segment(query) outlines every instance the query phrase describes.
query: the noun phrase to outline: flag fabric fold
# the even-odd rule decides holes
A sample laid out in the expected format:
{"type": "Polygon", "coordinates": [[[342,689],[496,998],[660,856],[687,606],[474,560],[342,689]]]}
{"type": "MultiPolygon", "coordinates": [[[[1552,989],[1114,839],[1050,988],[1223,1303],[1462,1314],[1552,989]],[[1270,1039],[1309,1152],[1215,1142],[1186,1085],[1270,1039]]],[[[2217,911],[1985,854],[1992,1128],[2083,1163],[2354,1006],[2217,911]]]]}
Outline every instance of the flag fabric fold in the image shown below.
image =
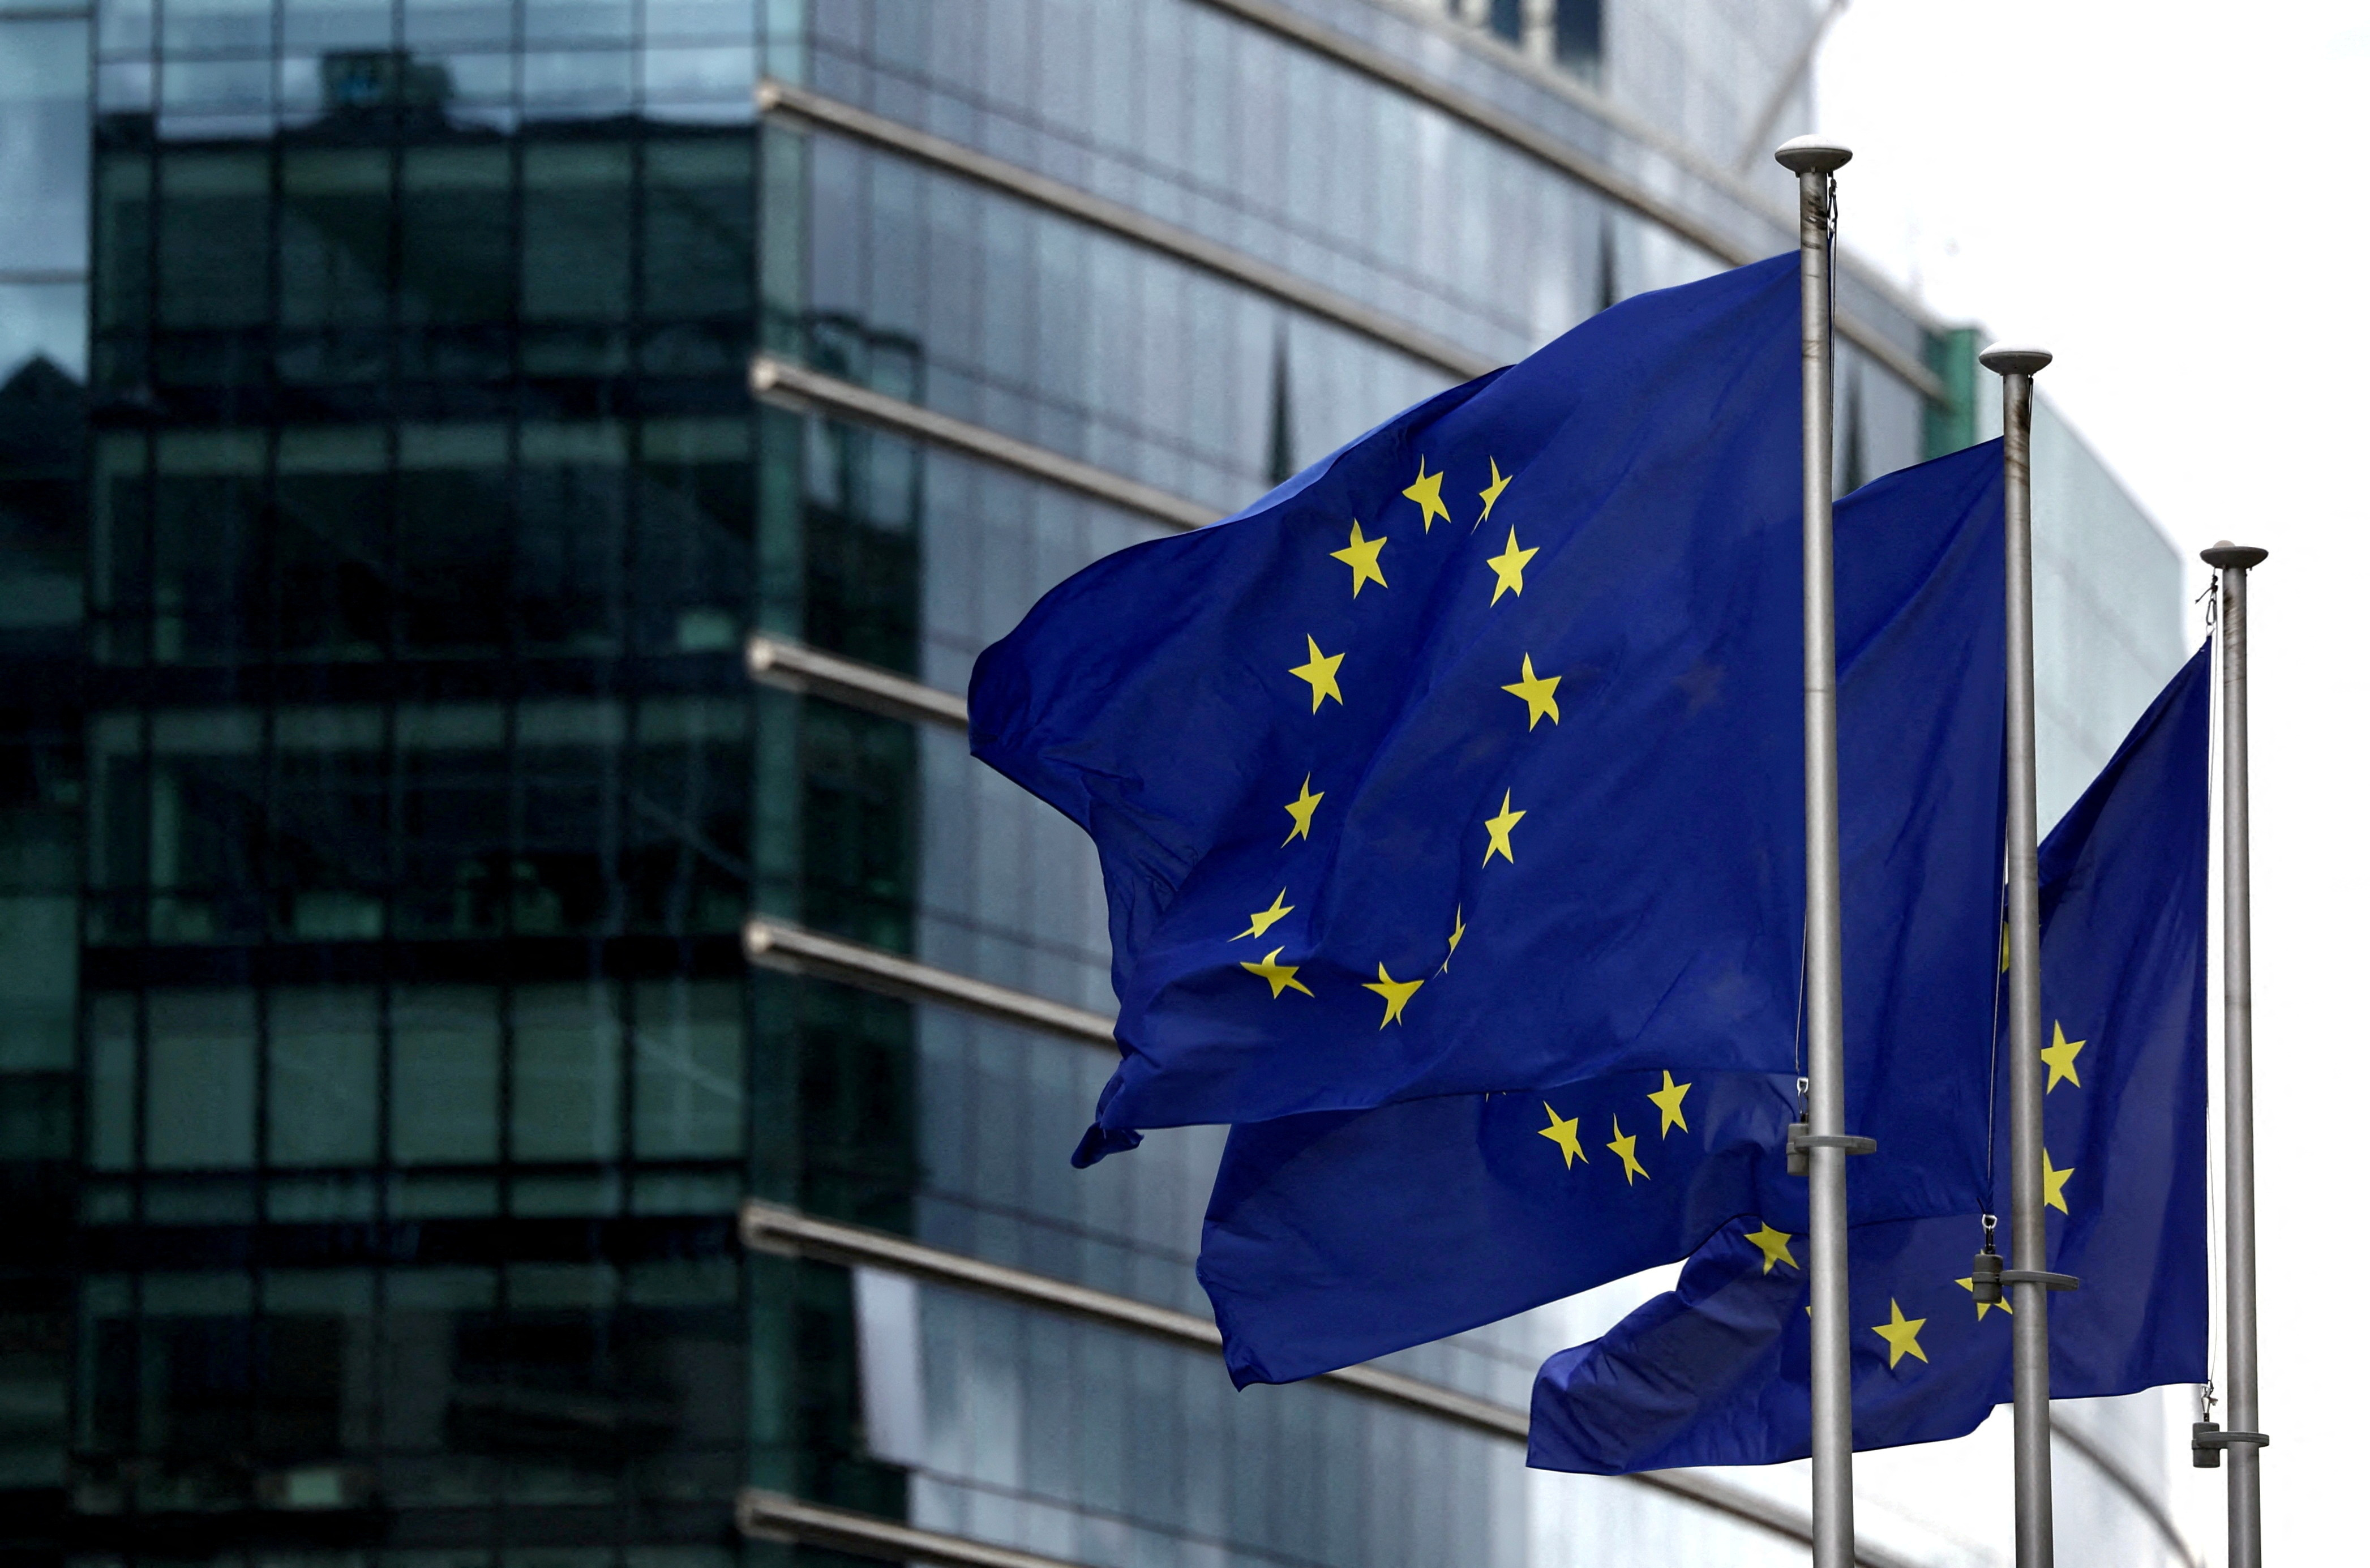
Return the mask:
{"type": "MultiPolygon", "coordinates": [[[[1807,1228],[1805,1183],[1785,1175],[1784,1132],[1797,1112],[1793,1073],[1693,1072],[1677,1051],[1660,1065],[1514,1093],[1441,1097],[1236,1126],[1206,1215],[1198,1272],[1225,1337],[1227,1364],[1237,1383],[1297,1379],[1490,1321],[1689,1253],[1733,1216],[1755,1213],[1797,1237],[1807,1228]]],[[[2003,521],[1999,448],[1996,442],[1887,477],[1845,499],[1835,510],[1845,897],[1853,1130],[1876,1136],[1889,1157],[1855,1164],[1852,1211],[1861,1220],[1953,1212],[1980,1203],[1997,923],[2004,645],[2003,521]]],[[[1749,1048],[1790,1065],[1796,1046],[1790,1005],[1749,1048]]]]}
{"type": "Polygon", "coordinates": [[[971,694],[974,754],[1076,820],[1097,841],[1109,895],[1122,1057],[1077,1159],[1127,1145],[1144,1126],[1246,1122],[1643,1070],[1790,1072],[1801,912],[1799,260],[1790,255],[1623,302],[1513,366],[1441,394],[1355,441],[1233,520],[1110,556],[1054,589],[974,667],[971,694]]]}
{"type": "MultiPolygon", "coordinates": [[[[2208,844],[2210,653],[2201,650],[2171,682],[2041,849],[2046,1084],[2044,1170],[2052,1270],[2079,1275],[2081,1289],[2050,1297],[2052,1391],[2057,1397],[2099,1397],[2204,1378],[2209,1292],[2205,1240],[2205,914],[2208,844]]],[[[1542,1468],[1605,1474],[1695,1465],[1772,1463],[1809,1453],[1809,1282],[1797,1259],[1772,1254],[1762,1222],[1732,1220],[1687,1262],[1675,1290],[1644,1304],[1600,1339],[1550,1357],[1535,1384],[1529,1462],[1542,1468]]],[[[1982,1210],[1954,1216],[1855,1225],[1850,1240],[1855,1446],[1867,1449],[1961,1435],[2011,1396],[2009,1309],[1976,1305],[1969,1286],[1982,1210]]],[[[2008,1140],[2003,1068],[1995,1151],[2005,1193],[2008,1140]]],[[[1855,1167],[1856,1183],[1885,1156],[1855,1167]]]]}

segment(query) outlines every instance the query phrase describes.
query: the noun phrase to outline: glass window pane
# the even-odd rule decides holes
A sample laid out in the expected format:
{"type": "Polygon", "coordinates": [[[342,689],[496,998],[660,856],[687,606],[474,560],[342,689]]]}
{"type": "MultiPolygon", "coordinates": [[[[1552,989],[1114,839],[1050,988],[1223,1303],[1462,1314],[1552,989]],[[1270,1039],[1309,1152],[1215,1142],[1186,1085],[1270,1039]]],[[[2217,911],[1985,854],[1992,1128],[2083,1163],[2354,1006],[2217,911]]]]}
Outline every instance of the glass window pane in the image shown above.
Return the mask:
{"type": "Polygon", "coordinates": [[[618,144],[564,144],[526,147],[523,159],[522,261],[522,314],[529,319],[604,321],[623,317],[628,310],[632,165],[629,148],[618,144]]]}
{"type": "Polygon", "coordinates": [[[150,312],[150,265],[152,243],[151,161],[143,155],[110,155],[102,161],[97,186],[97,254],[93,264],[97,283],[94,326],[98,329],[144,327],[150,312]]]}
{"type": "Polygon", "coordinates": [[[521,1160],[578,1160],[616,1159],[619,1145],[620,1043],[614,994],[604,984],[525,986],[516,991],[513,1009],[512,1158],[521,1160]]]}
{"type": "Polygon", "coordinates": [[[217,329],[260,325],[268,318],[269,248],[269,169],[264,154],[172,152],[161,158],[160,248],[174,263],[162,271],[156,305],[162,324],[169,328],[217,329]]]}
{"type": "Polygon", "coordinates": [[[253,1163],[256,1106],[256,1014],[254,995],[247,991],[190,990],[153,992],[149,999],[146,1101],[146,1164],[152,1169],[223,1169],[253,1163]]]}
{"type": "Polygon", "coordinates": [[[377,992],[366,987],[275,990],[270,997],[269,1152],[271,1163],[284,1165],[371,1164],[376,1159],[379,1042],[377,992]]]}
{"type": "Polygon", "coordinates": [[[71,1070],[74,1055],[74,1018],[79,944],[76,901],[70,894],[24,894],[0,896],[0,954],[7,955],[0,972],[0,1073],[71,1070]]]}
{"type": "Polygon", "coordinates": [[[742,1150],[742,1026],[739,986],[722,982],[685,983],[640,985],[636,991],[634,1141],[636,1157],[644,1159],[732,1158],[742,1150]]]}
{"type": "Polygon", "coordinates": [[[751,308],[754,244],[753,147],[744,133],[712,138],[690,137],[650,144],[645,154],[646,207],[643,251],[645,308],[652,314],[681,317],[743,314],[751,308]]]}
{"type": "Polygon", "coordinates": [[[496,991],[489,987],[448,986],[399,988],[392,997],[391,1156],[397,1163],[484,1163],[497,1158],[500,1030],[496,991]]]}
{"type": "Polygon", "coordinates": [[[89,1061],[86,1111],[89,1163],[96,1169],[112,1170],[129,1170],[132,1162],[134,1139],[133,1097],[136,1068],[133,998],[121,994],[92,997],[88,1005],[89,1061]]]}
{"type": "Polygon", "coordinates": [[[167,52],[190,53],[225,52],[233,50],[264,52],[271,46],[271,6],[269,0],[163,0],[164,44],[167,52]]]}
{"type": "Polygon", "coordinates": [[[400,432],[396,503],[396,631],[400,648],[424,652],[492,651],[506,641],[509,498],[507,431],[497,425],[407,426],[400,432]]]}
{"type": "Polygon", "coordinates": [[[301,49],[388,50],[393,42],[393,6],[390,0],[284,0],[282,47],[292,52],[301,49]]]}
{"type": "Polygon", "coordinates": [[[521,430],[518,510],[510,600],[526,646],[540,651],[593,653],[613,651],[618,643],[624,590],[625,431],[616,424],[531,424],[521,430]]]}
{"type": "Polygon", "coordinates": [[[88,27],[82,21],[0,22],[0,211],[9,214],[9,223],[0,226],[0,270],[78,270],[85,264],[90,135],[86,94],[88,27]]]}
{"type": "Polygon", "coordinates": [[[301,328],[368,325],[385,322],[390,306],[392,210],[391,170],[387,154],[381,149],[291,152],[282,169],[281,317],[285,326],[301,328]]]}
{"type": "Polygon", "coordinates": [[[431,324],[500,323],[510,318],[514,291],[511,211],[511,156],[503,146],[408,150],[402,163],[401,307],[405,319],[431,324]]]}
{"type": "Polygon", "coordinates": [[[367,658],[383,652],[391,641],[393,607],[388,444],[382,429],[364,428],[286,429],[282,435],[274,521],[278,643],[283,651],[329,658],[367,658]]]}

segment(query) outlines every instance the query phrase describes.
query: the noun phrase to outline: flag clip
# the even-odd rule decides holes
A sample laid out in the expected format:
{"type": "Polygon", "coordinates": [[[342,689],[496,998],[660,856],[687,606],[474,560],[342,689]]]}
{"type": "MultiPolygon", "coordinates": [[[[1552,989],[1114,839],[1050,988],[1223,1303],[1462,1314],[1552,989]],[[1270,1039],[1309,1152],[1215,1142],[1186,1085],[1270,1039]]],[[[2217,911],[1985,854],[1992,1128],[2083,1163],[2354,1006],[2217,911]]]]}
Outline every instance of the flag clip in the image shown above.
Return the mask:
{"type": "Polygon", "coordinates": [[[2002,1256],[1995,1251],[1988,1227],[1983,1250],[1974,1254],[1971,1275],[1971,1289],[1974,1302],[1983,1306],[2004,1305],[2003,1275],[2004,1262],[2002,1256]]]}

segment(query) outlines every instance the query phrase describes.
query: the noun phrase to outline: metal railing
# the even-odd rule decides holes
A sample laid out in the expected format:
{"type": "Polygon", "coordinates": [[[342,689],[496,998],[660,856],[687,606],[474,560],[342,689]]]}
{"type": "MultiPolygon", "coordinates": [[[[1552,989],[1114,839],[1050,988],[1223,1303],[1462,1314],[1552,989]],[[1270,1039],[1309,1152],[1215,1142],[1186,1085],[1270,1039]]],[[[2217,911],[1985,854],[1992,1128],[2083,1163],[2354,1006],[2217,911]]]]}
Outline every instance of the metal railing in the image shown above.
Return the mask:
{"type": "Polygon", "coordinates": [[[750,371],[751,392],[762,401],[794,411],[820,413],[857,422],[988,462],[1154,519],[1179,530],[1189,530],[1216,520],[1222,514],[1208,507],[1053,451],[811,369],[776,354],[761,352],[753,357],[750,371]]]}
{"type": "MultiPolygon", "coordinates": [[[[915,1242],[908,1239],[813,1216],[785,1205],[750,1199],[742,1205],[741,1236],[748,1249],[779,1256],[881,1269],[926,1283],[981,1294],[1212,1354],[1223,1344],[1215,1323],[1194,1315],[915,1242]]],[[[1493,1437],[1519,1443],[1528,1439],[1528,1412],[1369,1365],[1336,1370],[1310,1379],[1493,1437]]],[[[1809,1516],[1736,1487],[1683,1471],[1644,1472],[1618,1479],[1807,1547],[1811,1539],[1809,1516]]],[[[1863,1544],[1858,1560],[1868,1568],[1912,1568],[1906,1560],[1863,1544]]],[[[983,1562],[986,1559],[941,1558],[951,1562],[983,1562]]]]}

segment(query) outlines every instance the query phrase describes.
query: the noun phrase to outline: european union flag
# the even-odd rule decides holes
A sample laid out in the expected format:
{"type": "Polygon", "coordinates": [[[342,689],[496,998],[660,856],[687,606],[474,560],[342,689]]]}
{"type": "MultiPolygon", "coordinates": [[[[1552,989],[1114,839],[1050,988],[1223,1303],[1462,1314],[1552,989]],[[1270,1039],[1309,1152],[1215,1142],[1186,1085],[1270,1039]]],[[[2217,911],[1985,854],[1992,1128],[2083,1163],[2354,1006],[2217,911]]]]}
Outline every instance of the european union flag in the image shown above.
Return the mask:
{"type": "MultiPolygon", "coordinates": [[[[2108,767],[2042,847],[2043,1002],[2048,1027],[2044,1166],[2052,1269],[2081,1276],[2081,1289],[2051,1297],[2051,1389],[2057,1397],[2105,1396],[2205,1377],[2209,1286],[2204,1243],[2204,985],[2210,660],[2202,650],[2162,693],[2108,767]]],[[[1687,1262],[1676,1290],[1643,1305],[1600,1340],[1550,1357],[1535,1385],[1530,1447],[1534,1467],[1606,1474],[1682,1466],[1780,1462],[1810,1452],[1808,1277],[1748,1221],[1733,1222],[1687,1262]]],[[[2012,1395],[2008,1309],[1973,1302],[1968,1262],[1982,1239],[1977,1212],[1854,1228],[1850,1238],[1855,1446],[1870,1448],[1959,1436],[2012,1395]]],[[[2002,1101],[1998,1157],[2005,1169],[2008,1117],[2002,1101]]]]}
{"type": "Polygon", "coordinates": [[[1797,258],[1789,255],[1622,303],[1513,366],[1434,397],[1333,455],[1229,522],[1107,557],[1053,590],[973,670],[973,752],[1086,826],[1101,852],[1111,921],[1122,1058],[1080,1160],[1153,1125],[1242,1122],[1642,1069],[1790,1071],[1802,895],[1797,258]]]}
{"type": "MultiPolygon", "coordinates": [[[[1441,1097],[1235,1127],[1205,1219],[1199,1275],[1213,1302],[1237,1383],[1291,1380],[1454,1333],[1688,1254],[1734,1216],[1762,1215],[1781,1242],[1807,1231],[1807,1183],[1785,1174],[1785,1128],[1797,1113],[1793,1075],[1691,1071],[1678,1060],[1655,1069],[1582,1078],[1527,1093],[1441,1097]]],[[[1997,937],[2005,614],[2001,452],[1995,442],[1883,478],[1835,508],[1840,745],[1851,1125],[1878,1138],[1886,1157],[1855,1163],[1850,1198],[1862,1220],[1951,1212],[1980,1203],[1997,937]]],[[[1794,1050],[1791,1017],[1778,1018],[1758,1051],[1783,1060],[1794,1050]]]]}

